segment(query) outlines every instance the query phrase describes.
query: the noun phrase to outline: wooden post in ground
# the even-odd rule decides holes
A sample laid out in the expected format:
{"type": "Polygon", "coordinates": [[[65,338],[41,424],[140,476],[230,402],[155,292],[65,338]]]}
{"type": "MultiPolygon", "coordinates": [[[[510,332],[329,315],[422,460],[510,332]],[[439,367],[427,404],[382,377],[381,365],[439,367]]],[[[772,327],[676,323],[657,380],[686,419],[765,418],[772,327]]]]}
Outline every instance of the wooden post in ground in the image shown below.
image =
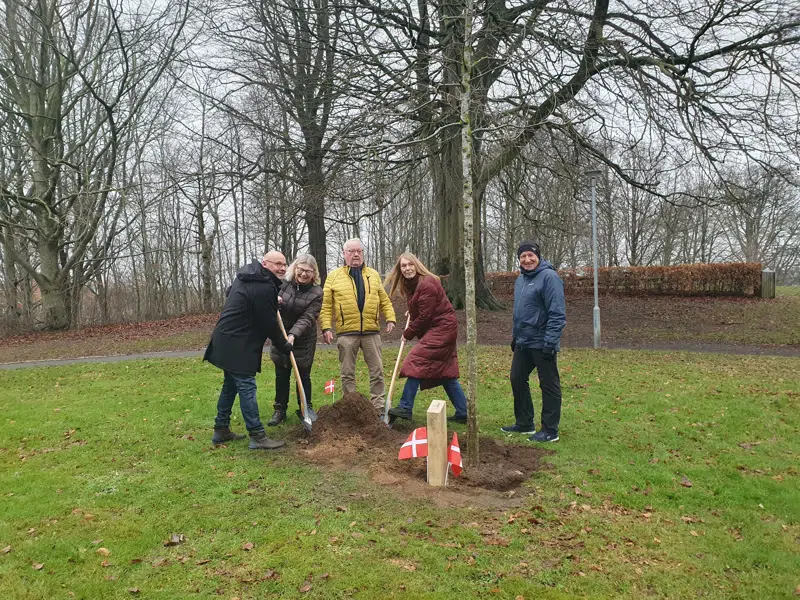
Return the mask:
{"type": "Polygon", "coordinates": [[[761,283],[760,298],[776,298],[776,272],[765,268],[761,274],[761,283]]]}
{"type": "Polygon", "coordinates": [[[427,436],[428,446],[427,469],[427,480],[430,486],[444,486],[447,472],[447,437],[446,404],[443,400],[434,400],[427,411],[427,436]]]}

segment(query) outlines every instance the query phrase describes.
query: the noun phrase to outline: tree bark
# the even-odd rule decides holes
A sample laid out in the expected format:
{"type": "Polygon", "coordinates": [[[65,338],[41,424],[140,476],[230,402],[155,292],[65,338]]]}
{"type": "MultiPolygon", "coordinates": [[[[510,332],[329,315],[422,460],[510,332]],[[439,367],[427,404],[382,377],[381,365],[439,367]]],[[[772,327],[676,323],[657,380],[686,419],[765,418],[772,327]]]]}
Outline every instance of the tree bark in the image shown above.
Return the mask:
{"type": "Polygon", "coordinates": [[[476,243],[480,247],[480,235],[475,240],[474,231],[475,217],[480,218],[480,211],[474,211],[472,170],[473,148],[473,140],[470,115],[471,99],[472,42],[471,38],[473,15],[473,0],[466,0],[464,7],[464,38],[462,59],[460,101],[462,186],[463,218],[463,247],[466,313],[468,376],[467,381],[468,428],[467,435],[467,465],[476,468],[479,462],[479,436],[476,401],[478,380],[477,371],[477,348],[475,256],[476,243]]]}

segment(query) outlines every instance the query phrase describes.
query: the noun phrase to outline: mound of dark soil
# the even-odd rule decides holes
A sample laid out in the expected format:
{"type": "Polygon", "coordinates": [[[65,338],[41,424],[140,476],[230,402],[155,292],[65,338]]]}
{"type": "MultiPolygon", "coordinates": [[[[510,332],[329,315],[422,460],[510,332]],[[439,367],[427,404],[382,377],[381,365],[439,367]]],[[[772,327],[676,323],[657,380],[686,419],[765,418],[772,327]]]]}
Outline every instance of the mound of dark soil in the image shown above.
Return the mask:
{"type": "MultiPolygon", "coordinates": [[[[399,421],[391,429],[378,419],[375,409],[365,397],[357,393],[345,395],[334,404],[321,407],[306,449],[300,452],[313,462],[340,468],[365,468],[373,474],[373,480],[387,484],[426,481],[426,459],[398,460],[397,455],[402,444],[415,426],[406,421],[399,421]]],[[[466,447],[466,435],[462,433],[460,441],[465,467],[460,477],[450,475],[447,488],[454,491],[478,488],[504,492],[517,488],[536,471],[543,468],[542,457],[550,452],[539,448],[528,446],[507,445],[501,440],[482,437],[479,444],[480,459],[477,467],[468,466],[468,455],[466,447]]]]}

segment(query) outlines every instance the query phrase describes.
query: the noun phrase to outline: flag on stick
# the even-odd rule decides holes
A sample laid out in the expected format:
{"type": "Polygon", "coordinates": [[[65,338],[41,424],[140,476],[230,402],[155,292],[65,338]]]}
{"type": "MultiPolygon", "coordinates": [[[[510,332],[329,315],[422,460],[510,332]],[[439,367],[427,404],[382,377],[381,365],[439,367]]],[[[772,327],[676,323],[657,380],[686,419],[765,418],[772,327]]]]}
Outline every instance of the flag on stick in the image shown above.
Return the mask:
{"type": "Polygon", "coordinates": [[[456,432],[454,432],[452,440],[448,450],[448,465],[456,477],[460,475],[463,469],[463,466],[460,449],[456,432]]]}
{"type": "Polygon", "coordinates": [[[398,455],[398,459],[402,460],[415,457],[427,457],[428,453],[427,436],[427,427],[422,427],[414,430],[402,445],[398,455]]]}
{"type": "Polygon", "coordinates": [[[325,387],[324,388],[325,394],[330,394],[334,393],[335,389],[335,381],[336,380],[332,379],[325,383],[325,387]]]}

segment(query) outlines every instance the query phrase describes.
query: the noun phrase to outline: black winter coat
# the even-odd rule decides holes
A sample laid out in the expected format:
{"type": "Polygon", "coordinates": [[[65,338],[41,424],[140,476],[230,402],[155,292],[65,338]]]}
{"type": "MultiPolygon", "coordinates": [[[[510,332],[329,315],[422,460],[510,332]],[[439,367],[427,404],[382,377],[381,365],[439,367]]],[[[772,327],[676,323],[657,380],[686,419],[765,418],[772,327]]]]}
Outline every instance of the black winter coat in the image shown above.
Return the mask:
{"type": "Polygon", "coordinates": [[[240,269],[228,290],[227,298],[203,358],[220,369],[240,375],[248,375],[252,376],[261,371],[261,363],[263,347],[267,338],[271,339],[273,344],[283,349],[285,341],[277,323],[278,290],[282,280],[255,260],[240,269]]]}
{"type": "MultiPolygon", "coordinates": [[[[323,291],[321,287],[312,283],[304,285],[300,285],[295,282],[283,282],[279,294],[283,301],[280,311],[287,333],[295,336],[293,353],[299,368],[305,370],[310,369],[314,359],[318,335],[317,330],[317,321],[322,305],[323,291]]],[[[274,346],[270,354],[271,358],[275,364],[287,368],[291,365],[287,354],[279,352],[274,346]]]]}

